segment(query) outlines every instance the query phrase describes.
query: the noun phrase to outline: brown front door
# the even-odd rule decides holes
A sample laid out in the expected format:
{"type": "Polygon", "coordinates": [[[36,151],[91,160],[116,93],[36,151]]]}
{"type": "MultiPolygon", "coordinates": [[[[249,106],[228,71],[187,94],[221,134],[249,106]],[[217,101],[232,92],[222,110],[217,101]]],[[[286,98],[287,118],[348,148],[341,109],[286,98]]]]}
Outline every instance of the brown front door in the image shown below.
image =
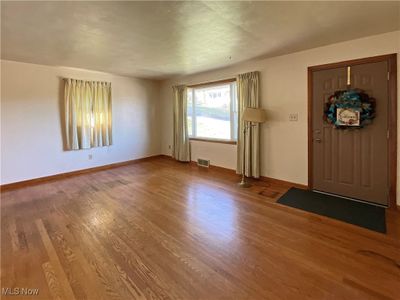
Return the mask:
{"type": "Polygon", "coordinates": [[[314,190],[331,193],[384,205],[388,205],[389,177],[388,142],[388,120],[389,100],[388,61],[381,61],[351,66],[351,88],[358,88],[363,90],[370,96],[376,98],[376,115],[371,124],[359,129],[344,130],[335,128],[323,119],[324,109],[324,101],[337,90],[345,90],[347,86],[347,67],[340,67],[316,71],[312,73],[312,157],[312,186],[314,190]]]}

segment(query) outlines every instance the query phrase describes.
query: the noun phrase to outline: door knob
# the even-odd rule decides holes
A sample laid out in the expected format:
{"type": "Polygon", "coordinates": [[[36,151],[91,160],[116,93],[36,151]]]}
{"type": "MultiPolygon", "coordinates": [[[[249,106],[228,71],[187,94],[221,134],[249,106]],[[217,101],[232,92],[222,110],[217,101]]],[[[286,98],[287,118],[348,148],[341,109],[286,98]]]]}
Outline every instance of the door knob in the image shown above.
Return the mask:
{"type": "Polygon", "coordinates": [[[323,142],[322,141],[320,138],[316,138],[315,141],[319,143],[323,142]]]}

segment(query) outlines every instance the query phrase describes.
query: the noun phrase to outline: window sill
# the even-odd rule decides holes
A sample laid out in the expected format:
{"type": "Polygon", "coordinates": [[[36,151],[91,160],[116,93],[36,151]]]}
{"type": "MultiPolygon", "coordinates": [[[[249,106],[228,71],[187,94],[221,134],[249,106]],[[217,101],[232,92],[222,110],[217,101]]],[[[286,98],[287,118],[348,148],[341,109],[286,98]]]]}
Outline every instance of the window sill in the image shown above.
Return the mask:
{"type": "Polygon", "coordinates": [[[189,138],[190,141],[194,141],[207,142],[216,143],[227,144],[236,145],[237,143],[237,141],[223,140],[214,139],[200,138],[189,138]]]}

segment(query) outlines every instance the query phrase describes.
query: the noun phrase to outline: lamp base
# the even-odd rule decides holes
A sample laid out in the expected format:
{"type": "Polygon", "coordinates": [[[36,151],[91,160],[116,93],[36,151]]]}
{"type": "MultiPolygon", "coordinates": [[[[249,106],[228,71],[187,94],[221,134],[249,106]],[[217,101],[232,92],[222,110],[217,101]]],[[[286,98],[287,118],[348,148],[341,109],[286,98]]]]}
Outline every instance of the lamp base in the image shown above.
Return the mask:
{"type": "Polygon", "coordinates": [[[242,180],[239,184],[238,182],[238,186],[243,188],[247,188],[251,187],[251,184],[242,179],[242,180]]]}

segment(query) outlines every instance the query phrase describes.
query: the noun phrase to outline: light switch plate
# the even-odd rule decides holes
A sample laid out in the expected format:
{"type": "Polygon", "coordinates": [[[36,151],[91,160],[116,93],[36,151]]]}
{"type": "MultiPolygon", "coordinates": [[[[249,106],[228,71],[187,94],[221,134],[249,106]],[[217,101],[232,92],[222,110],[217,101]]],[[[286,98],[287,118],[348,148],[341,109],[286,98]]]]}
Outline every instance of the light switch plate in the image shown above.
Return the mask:
{"type": "Polygon", "coordinates": [[[289,121],[298,121],[298,113],[290,113],[289,116],[289,121]]]}

